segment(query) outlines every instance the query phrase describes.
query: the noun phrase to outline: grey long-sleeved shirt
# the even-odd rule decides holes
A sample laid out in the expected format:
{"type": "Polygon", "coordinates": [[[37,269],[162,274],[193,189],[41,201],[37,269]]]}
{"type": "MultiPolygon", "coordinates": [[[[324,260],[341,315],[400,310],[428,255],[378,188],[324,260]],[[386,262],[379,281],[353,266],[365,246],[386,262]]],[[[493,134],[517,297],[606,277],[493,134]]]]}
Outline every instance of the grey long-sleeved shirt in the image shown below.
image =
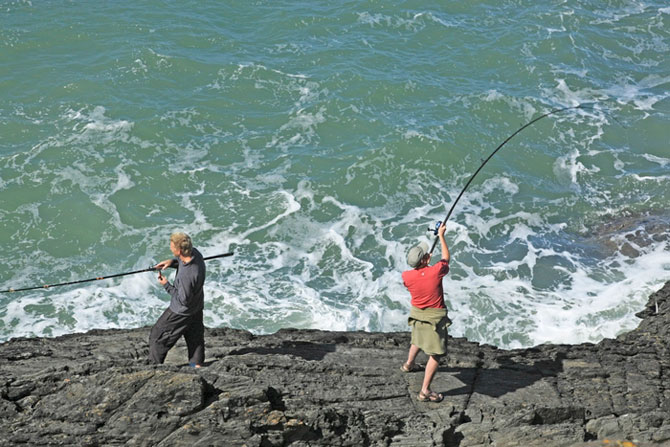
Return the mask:
{"type": "Polygon", "coordinates": [[[203,289],[206,273],[205,263],[201,254],[197,249],[193,248],[191,261],[187,263],[182,262],[181,259],[175,259],[178,263],[174,284],[166,283],[164,287],[167,292],[171,295],[170,310],[176,314],[187,315],[191,315],[203,309],[204,305],[204,294],[203,289]]]}

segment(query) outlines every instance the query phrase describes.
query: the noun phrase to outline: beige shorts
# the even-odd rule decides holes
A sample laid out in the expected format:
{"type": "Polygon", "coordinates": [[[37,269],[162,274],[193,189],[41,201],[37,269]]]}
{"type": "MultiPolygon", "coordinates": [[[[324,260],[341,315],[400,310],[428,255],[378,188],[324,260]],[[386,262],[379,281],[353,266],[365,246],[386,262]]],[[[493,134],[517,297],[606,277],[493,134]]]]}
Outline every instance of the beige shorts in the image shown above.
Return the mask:
{"type": "Polygon", "coordinates": [[[447,350],[447,329],[451,322],[448,317],[445,317],[435,325],[427,322],[412,319],[409,324],[412,326],[411,343],[417,346],[426,354],[430,356],[440,356],[446,354],[447,350]]]}
{"type": "Polygon", "coordinates": [[[411,344],[419,347],[426,355],[439,356],[446,354],[447,348],[447,329],[452,323],[448,316],[448,312],[446,308],[427,308],[421,309],[411,305],[408,323],[412,328],[411,344]]]}

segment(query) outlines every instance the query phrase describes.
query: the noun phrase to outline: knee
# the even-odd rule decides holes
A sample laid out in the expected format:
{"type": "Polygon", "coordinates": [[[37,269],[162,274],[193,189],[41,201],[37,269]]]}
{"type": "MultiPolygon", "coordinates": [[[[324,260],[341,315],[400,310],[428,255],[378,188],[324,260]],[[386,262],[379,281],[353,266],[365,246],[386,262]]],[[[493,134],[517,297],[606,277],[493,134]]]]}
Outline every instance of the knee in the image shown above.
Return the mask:
{"type": "Polygon", "coordinates": [[[149,342],[152,343],[156,343],[154,342],[158,339],[161,332],[159,328],[155,325],[151,328],[149,336],[149,342]]]}
{"type": "Polygon", "coordinates": [[[430,359],[432,360],[439,365],[441,362],[442,364],[442,359],[446,357],[446,354],[442,354],[438,355],[430,355],[430,359]]]}

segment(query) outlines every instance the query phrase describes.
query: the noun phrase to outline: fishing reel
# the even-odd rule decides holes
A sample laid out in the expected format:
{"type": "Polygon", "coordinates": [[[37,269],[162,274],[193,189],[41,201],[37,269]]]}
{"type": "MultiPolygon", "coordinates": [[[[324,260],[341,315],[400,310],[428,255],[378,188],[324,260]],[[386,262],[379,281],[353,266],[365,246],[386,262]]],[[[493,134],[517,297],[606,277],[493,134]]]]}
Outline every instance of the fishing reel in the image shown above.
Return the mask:
{"type": "Polygon", "coordinates": [[[436,223],[434,229],[429,227],[427,230],[428,231],[432,231],[435,236],[439,235],[438,234],[438,231],[441,225],[442,225],[442,221],[436,221],[436,223]]]}

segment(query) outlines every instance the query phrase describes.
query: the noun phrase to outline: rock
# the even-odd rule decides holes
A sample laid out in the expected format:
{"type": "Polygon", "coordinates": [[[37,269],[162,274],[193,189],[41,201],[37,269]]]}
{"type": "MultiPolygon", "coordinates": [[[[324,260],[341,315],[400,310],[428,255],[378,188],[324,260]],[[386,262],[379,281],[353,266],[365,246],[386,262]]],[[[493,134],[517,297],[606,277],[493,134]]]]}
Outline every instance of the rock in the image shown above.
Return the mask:
{"type": "Polygon", "coordinates": [[[263,337],[228,328],[208,329],[206,335],[208,361],[205,368],[195,369],[186,365],[186,346],[181,342],[171,351],[165,365],[152,365],[147,361],[149,328],[126,330],[99,330],[53,338],[19,338],[0,344],[0,441],[2,445],[275,446],[575,446],[670,446],[670,389],[665,371],[670,371],[668,344],[670,325],[670,282],[650,297],[647,306],[638,315],[643,319],[636,330],[597,344],[565,345],[542,345],[528,349],[504,350],[458,338],[449,338],[449,358],[441,365],[432,387],[446,396],[442,403],[424,403],[416,401],[423,373],[402,373],[399,367],[407,356],[409,333],[335,332],[287,329],[263,337]]]}
{"type": "Polygon", "coordinates": [[[629,258],[639,257],[642,250],[654,243],[667,241],[670,228],[670,216],[665,212],[659,212],[651,214],[643,214],[628,212],[617,216],[599,217],[598,222],[591,222],[585,226],[590,230],[580,233],[577,237],[578,244],[596,251],[605,256],[610,256],[618,252],[629,258]]]}

